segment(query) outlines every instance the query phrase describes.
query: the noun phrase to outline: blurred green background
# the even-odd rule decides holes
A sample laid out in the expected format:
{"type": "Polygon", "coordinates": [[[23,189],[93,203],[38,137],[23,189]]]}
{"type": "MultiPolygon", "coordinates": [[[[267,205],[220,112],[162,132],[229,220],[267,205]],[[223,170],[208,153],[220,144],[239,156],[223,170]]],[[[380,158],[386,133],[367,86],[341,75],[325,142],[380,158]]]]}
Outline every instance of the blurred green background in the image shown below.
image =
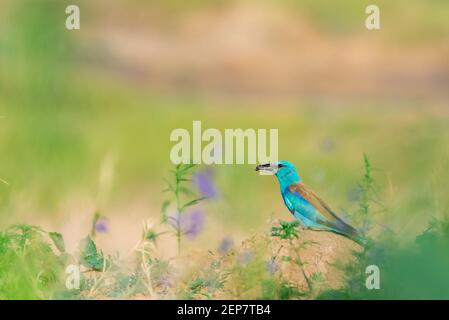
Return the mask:
{"type": "MultiPolygon", "coordinates": [[[[370,31],[365,28],[365,8],[371,1],[346,1],[336,4],[325,1],[177,1],[104,1],[2,0],[0,15],[0,176],[7,184],[0,183],[0,226],[16,222],[34,223],[64,232],[68,242],[76,243],[83,235],[95,210],[99,209],[110,219],[111,229],[106,241],[110,250],[126,249],[138,239],[142,218],[159,219],[164,176],[171,167],[169,133],[176,128],[191,128],[193,120],[202,120],[203,128],[279,128],[279,157],[296,163],[306,183],[338,211],[349,214],[356,209],[357,184],[362,174],[362,156],[366,152],[375,168],[375,176],[385,208],[373,217],[379,227],[393,229],[404,240],[412,239],[423,230],[432,216],[442,217],[448,214],[447,182],[449,178],[449,107],[447,103],[449,96],[449,2],[442,0],[375,1],[381,10],[381,31],[370,31]],[[65,7],[70,4],[80,5],[82,29],[70,31],[65,28],[65,7]],[[102,196],[101,172],[109,162],[110,175],[107,196],[102,196]]],[[[284,207],[274,178],[257,176],[250,165],[214,166],[214,178],[221,197],[207,206],[207,217],[211,227],[196,241],[198,245],[213,246],[225,235],[238,237],[263,227],[268,217],[291,219],[284,207]]]]}

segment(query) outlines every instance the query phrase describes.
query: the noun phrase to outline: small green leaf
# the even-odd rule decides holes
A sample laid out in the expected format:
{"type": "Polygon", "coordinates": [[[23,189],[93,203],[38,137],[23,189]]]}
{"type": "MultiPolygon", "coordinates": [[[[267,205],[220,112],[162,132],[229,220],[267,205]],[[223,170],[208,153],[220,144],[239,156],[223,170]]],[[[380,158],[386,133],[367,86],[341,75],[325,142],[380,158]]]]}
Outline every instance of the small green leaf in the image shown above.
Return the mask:
{"type": "Polygon", "coordinates": [[[171,201],[172,200],[165,200],[162,205],[161,209],[162,215],[162,222],[164,222],[164,224],[167,220],[167,212],[169,205],[170,207],[171,201]]]}
{"type": "Polygon", "coordinates": [[[48,232],[49,236],[59,251],[61,253],[65,253],[65,245],[63,237],[60,233],[56,232],[48,232]]]}
{"type": "Polygon", "coordinates": [[[187,172],[191,169],[197,165],[194,164],[187,164],[180,168],[178,172],[182,174],[186,173],[187,172]]]}
{"type": "Polygon", "coordinates": [[[181,192],[186,195],[190,195],[191,196],[196,194],[191,190],[185,187],[179,187],[179,192],[181,192]]]}
{"type": "Polygon", "coordinates": [[[195,199],[191,201],[190,201],[183,206],[181,210],[181,211],[188,207],[195,205],[204,200],[208,198],[206,197],[203,197],[195,199]]]}
{"type": "Polygon", "coordinates": [[[279,221],[280,227],[272,227],[271,232],[271,236],[274,236],[279,237],[282,239],[287,239],[298,238],[298,232],[297,228],[300,224],[299,225],[299,221],[295,220],[291,222],[287,222],[281,220],[279,221]]]}
{"type": "Polygon", "coordinates": [[[82,246],[81,261],[83,265],[87,267],[97,271],[101,271],[103,268],[105,260],[104,259],[102,252],[98,252],[96,246],[94,242],[89,235],[87,238],[82,241],[82,246]]]}
{"type": "Polygon", "coordinates": [[[190,291],[191,289],[192,293],[198,293],[205,285],[205,280],[201,278],[196,278],[198,279],[193,280],[190,286],[190,291]]]}
{"type": "Polygon", "coordinates": [[[163,192],[170,191],[174,192],[175,191],[175,187],[166,179],[163,180],[166,182],[167,186],[163,191],[163,192]]]}

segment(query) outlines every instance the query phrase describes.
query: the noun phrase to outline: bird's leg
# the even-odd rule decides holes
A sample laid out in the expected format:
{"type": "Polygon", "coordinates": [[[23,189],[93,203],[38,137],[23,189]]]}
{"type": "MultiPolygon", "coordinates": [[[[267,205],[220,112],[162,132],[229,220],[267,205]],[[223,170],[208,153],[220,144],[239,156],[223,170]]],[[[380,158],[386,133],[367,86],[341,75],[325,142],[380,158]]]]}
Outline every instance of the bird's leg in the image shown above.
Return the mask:
{"type": "Polygon", "coordinates": [[[300,219],[298,219],[299,223],[300,223],[299,227],[300,231],[306,230],[307,228],[307,227],[304,222],[300,219]]]}

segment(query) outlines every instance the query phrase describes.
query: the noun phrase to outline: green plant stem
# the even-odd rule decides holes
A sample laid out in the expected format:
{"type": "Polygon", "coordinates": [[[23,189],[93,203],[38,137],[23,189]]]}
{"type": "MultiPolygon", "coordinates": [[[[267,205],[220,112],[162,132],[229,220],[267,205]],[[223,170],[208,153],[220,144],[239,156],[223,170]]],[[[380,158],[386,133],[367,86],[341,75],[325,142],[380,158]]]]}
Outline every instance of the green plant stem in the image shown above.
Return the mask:
{"type": "MultiPolygon", "coordinates": [[[[177,237],[178,253],[178,257],[181,253],[181,233],[179,225],[179,222],[178,222],[177,237]]],[[[180,216],[180,215],[179,213],[178,216],[178,220],[180,216]]]]}
{"type": "Polygon", "coordinates": [[[177,182],[176,185],[175,196],[176,200],[177,214],[177,219],[176,228],[177,228],[176,232],[178,249],[178,257],[181,253],[181,212],[179,194],[179,182],[177,182]]]}
{"type": "Polygon", "coordinates": [[[94,215],[94,217],[92,223],[91,230],[90,234],[92,239],[94,239],[96,235],[96,226],[97,222],[100,217],[100,214],[97,210],[94,215]]]}

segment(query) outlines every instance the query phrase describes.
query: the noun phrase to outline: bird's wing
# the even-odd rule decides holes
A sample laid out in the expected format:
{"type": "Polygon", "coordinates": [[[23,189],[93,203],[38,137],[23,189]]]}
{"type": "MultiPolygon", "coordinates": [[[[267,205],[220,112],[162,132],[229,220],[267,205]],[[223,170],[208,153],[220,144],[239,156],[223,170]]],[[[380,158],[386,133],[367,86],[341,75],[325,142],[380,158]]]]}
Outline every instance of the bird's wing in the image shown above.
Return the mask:
{"type": "Polygon", "coordinates": [[[289,191],[292,193],[296,193],[309,202],[323,217],[327,221],[332,222],[341,221],[326,203],[317,196],[316,193],[309,189],[301,182],[297,184],[293,184],[289,186],[289,191]]]}
{"type": "Polygon", "coordinates": [[[309,218],[315,217],[314,221],[328,228],[333,231],[347,236],[357,242],[364,243],[364,241],[357,230],[342,220],[332,211],[328,205],[302,183],[289,185],[288,190],[290,194],[305,200],[308,204],[314,208],[315,213],[305,210],[305,215],[309,218]]]}

